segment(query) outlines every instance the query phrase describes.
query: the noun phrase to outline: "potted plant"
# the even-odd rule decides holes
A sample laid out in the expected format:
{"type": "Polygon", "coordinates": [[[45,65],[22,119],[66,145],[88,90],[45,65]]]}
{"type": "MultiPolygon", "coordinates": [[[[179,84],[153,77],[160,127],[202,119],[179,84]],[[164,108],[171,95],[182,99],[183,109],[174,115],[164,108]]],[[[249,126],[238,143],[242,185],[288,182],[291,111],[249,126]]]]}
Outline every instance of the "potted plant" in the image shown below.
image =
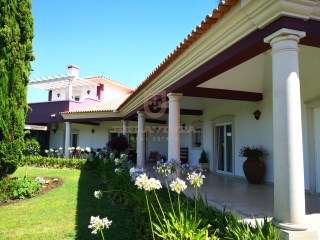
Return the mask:
{"type": "Polygon", "coordinates": [[[208,170],[209,168],[208,164],[208,160],[207,155],[204,149],[203,148],[200,156],[199,161],[199,162],[201,166],[202,169],[208,170]]]}
{"type": "Polygon", "coordinates": [[[267,155],[267,151],[261,146],[244,146],[240,149],[239,156],[247,158],[245,162],[243,164],[243,170],[246,177],[249,183],[257,184],[261,183],[265,174],[265,166],[263,162],[262,162],[260,158],[265,156],[267,155]]]}

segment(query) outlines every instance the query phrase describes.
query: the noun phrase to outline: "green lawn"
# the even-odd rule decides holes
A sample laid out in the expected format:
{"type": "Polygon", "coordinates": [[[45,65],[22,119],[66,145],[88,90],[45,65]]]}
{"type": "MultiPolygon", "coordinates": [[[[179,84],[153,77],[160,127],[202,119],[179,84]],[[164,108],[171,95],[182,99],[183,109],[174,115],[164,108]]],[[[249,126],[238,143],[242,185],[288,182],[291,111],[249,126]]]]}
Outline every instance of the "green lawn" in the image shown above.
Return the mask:
{"type": "MultiPolygon", "coordinates": [[[[99,179],[94,172],[62,169],[46,169],[29,167],[28,176],[59,176],[64,180],[64,184],[60,187],[46,194],[14,204],[0,207],[0,239],[71,239],[97,239],[92,236],[88,227],[91,215],[103,217],[107,216],[106,202],[94,198],[93,191],[99,189],[99,179]]],[[[24,176],[24,168],[19,168],[13,176],[24,176]]]]}

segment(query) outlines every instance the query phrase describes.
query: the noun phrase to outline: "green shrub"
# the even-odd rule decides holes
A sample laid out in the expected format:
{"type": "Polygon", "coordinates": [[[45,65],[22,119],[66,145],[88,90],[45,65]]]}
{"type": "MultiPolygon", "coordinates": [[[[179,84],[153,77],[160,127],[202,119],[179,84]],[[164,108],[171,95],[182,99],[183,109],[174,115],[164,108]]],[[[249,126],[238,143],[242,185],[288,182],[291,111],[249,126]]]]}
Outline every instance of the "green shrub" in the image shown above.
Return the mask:
{"type": "Polygon", "coordinates": [[[32,138],[27,138],[29,139],[26,139],[25,143],[25,147],[23,151],[24,156],[35,156],[39,155],[40,151],[40,147],[39,143],[36,139],[32,138]]]}
{"type": "Polygon", "coordinates": [[[11,179],[5,178],[1,180],[0,181],[0,202],[4,202],[8,200],[9,199],[23,199],[25,198],[34,196],[34,195],[42,190],[41,186],[38,183],[35,179],[29,178],[15,178],[11,179]]]}
{"type": "MultiPolygon", "coordinates": [[[[55,168],[57,169],[68,168],[72,169],[91,170],[98,169],[101,164],[102,160],[98,158],[90,159],[83,159],[73,158],[69,159],[65,158],[49,157],[43,156],[37,155],[39,156],[32,156],[28,157],[27,161],[29,165],[37,167],[55,168]]],[[[26,157],[24,157],[19,166],[23,166],[26,161],[26,157]]]]}

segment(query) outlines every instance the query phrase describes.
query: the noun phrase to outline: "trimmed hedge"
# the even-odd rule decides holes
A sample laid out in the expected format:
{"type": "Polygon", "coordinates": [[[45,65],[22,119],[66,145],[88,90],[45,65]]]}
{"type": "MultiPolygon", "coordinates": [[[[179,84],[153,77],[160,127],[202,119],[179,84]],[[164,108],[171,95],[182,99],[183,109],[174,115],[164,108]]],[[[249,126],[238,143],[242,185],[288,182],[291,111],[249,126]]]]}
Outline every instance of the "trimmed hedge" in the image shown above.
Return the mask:
{"type": "Polygon", "coordinates": [[[62,158],[51,157],[39,156],[30,156],[28,157],[23,157],[23,161],[20,164],[20,166],[24,166],[25,163],[37,167],[58,168],[63,168],[82,169],[86,169],[90,166],[94,165],[95,160],[79,159],[74,158],[70,159],[62,158]]]}

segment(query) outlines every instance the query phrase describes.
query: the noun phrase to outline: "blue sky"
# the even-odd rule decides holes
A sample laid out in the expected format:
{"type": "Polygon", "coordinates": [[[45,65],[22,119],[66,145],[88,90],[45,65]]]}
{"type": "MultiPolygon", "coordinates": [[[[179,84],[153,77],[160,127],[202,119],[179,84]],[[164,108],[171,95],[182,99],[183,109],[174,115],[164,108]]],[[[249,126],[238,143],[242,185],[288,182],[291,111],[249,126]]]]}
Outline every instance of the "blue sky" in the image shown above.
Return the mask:
{"type": "MultiPolygon", "coordinates": [[[[136,88],[175,47],[218,5],[219,0],[94,0],[90,1],[84,0],[31,0],[34,19],[34,32],[33,49],[36,60],[32,62],[32,71],[30,79],[68,72],[67,65],[73,64],[80,67],[80,77],[93,76],[105,76],[134,88],[136,88]]],[[[47,101],[47,92],[29,88],[28,93],[28,102],[47,101]]]]}

